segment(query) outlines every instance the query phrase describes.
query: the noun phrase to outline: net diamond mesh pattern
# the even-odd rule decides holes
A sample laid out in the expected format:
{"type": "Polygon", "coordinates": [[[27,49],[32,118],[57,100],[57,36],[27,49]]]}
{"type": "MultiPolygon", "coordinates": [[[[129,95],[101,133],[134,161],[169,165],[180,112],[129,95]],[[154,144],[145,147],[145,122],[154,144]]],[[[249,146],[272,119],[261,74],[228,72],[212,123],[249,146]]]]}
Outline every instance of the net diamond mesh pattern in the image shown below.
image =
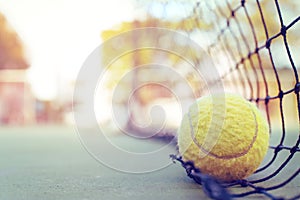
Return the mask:
{"type": "MultiPolygon", "coordinates": [[[[245,1],[214,0],[210,1],[195,1],[186,18],[189,24],[177,28],[185,31],[189,37],[196,41],[200,41],[199,35],[206,38],[206,42],[202,45],[212,57],[217,67],[220,67],[220,77],[210,82],[210,86],[219,82],[224,83],[225,90],[238,92],[249,100],[257,104],[260,109],[265,111],[270,127],[271,140],[266,162],[256,172],[253,176],[246,180],[241,180],[229,184],[221,183],[213,178],[201,173],[191,162],[184,162],[179,156],[170,156],[175,160],[179,161],[186,170],[187,174],[203,187],[208,196],[214,199],[225,199],[238,198],[253,195],[263,195],[271,199],[300,199],[300,192],[294,191],[288,196],[281,195],[280,191],[292,184],[295,179],[299,179],[299,151],[300,136],[299,131],[300,109],[299,93],[300,87],[298,66],[300,61],[299,47],[300,15],[300,3],[293,1],[281,1],[277,0],[261,1],[257,0],[245,1]],[[196,29],[201,34],[194,34],[196,29]]],[[[206,89],[199,84],[200,92],[206,89]]],[[[177,1],[178,4],[185,4],[185,1],[177,1]]],[[[164,1],[164,6],[168,7],[168,1],[164,1]]]]}

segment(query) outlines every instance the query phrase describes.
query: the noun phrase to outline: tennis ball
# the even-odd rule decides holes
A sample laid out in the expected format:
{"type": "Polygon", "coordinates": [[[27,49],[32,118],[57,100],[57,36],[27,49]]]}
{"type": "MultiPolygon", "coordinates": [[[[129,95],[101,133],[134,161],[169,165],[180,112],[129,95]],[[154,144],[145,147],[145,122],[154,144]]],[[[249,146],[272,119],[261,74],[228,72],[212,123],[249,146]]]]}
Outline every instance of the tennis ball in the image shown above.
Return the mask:
{"type": "Polygon", "coordinates": [[[269,141],[269,128],[267,122],[256,106],[237,95],[231,94],[213,94],[213,95],[202,97],[190,106],[188,113],[184,115],[178,133],[178,143],[179,151],[184,161],[192,161],[197,168],[202,172],[213,176],[223,181],[228,182],[245,178],[252,174],[258,168],[267,152],[269,141]]]}

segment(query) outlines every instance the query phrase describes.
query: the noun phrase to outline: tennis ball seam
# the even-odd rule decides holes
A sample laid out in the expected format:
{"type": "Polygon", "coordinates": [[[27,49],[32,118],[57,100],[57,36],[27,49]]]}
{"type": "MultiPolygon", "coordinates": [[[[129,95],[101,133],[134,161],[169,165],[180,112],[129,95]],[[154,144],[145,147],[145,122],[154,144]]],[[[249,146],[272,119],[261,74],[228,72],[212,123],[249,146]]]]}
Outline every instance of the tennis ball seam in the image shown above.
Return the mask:
{"type": "Polygon", "coordinates": [[[253,115],[255,123],[255,132],[252,140],[247,149],[246,149],[242,152],[236,154],[230,155],[226,155],[222,156],[215,154],[210,151],[207,150],[201,146],[195,138],[195,134],[190,113],[190,109],[187,115],[191,132],[191,137],[193,141],[199,148],[202,152],[209,156],[211,156],[220,159],[227,160],[241,157],[247,154],[253,146],[257,138],[258,132],[258,128],[257,117],[255,113],[251,108],[251,106],[248,102],[248,105],[253,115]]]}

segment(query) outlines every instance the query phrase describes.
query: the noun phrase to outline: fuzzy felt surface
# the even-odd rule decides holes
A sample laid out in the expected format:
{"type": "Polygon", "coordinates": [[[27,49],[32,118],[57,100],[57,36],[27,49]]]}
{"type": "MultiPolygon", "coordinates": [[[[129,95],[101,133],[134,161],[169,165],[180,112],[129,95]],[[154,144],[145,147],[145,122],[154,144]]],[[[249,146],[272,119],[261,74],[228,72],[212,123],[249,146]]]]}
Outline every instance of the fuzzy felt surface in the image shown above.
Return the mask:
{"type": "Polygon", "coordinates": [[[269,130],[267,121],[255,105],[247,101],[243,98],[237,95],[231,94],[218,94],[216,95],[206,96],[199,99],[190,107],[189,111],[183,118],[178,134],[178,141],[179,151],[185,161],[189,160],[194,162],[195,166],[199,168],[202,172],[212,175],[223,181],[231,181],[245,178],[252,174],[259,166],[266,154],[269,143],[269,130]]]}

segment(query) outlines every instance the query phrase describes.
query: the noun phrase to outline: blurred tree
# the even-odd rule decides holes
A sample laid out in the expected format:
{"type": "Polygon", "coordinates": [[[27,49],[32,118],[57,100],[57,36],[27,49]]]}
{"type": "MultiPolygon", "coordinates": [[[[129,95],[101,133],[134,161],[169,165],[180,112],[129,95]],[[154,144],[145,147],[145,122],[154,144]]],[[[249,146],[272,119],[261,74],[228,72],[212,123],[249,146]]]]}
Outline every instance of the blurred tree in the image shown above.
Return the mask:
{"type": "MultiPolygon", "coordinates": [[[[102,39],[105,41],[120,34],[137,28],[150,27],[159,27],[174,30],[182,33],[195,40],[208,40],[206,44],[217,48],[213,52],[216,64],[220,56],[221,74],[230,68],[234,68],[236,63],[240,61],[242,57],[246,58],[250,52],[254,52],[255,48],[264,45],[267,40],[265,30],[267,29],[269,38],[280,32],[280,23],[276,6],[274,1],[246,1],[244,8],[240,6],[241,1],[237,0],[229,1],[180,1],[156,0],[152,1],[142,0],[137,0],[140,4],[146,8],[147,16],[142,20],[137,20],[129,22],[124,22],[112,29],[102,32],[102,39]],[[234,61],[230,63],[233,66],[227,66],[224,62],[224,49],[232,51],[231,59],[234,61]],[[230,23],[230,28],[223,32],[223,39],[220,40],[220,29],[225,28],[227,23],[230,23]],[[262,12],[266,27],[263,26],[262,17],[262,12]],[[208,9],[202,4],[209,4],[208,9]],[[226,47],[219,47],[226,43],[226,47]],[[244,13],[246,8],[248,16],[244,13]],[[207,33],[205,38],[203,32],[207,33]]],[[[122,86],[125,91],[130,91],[130,88],[135,88],[140,78],[138,67],[139,66],[151,63],[163,63],[167,60],[174,68],[180,64],[181,58],[175,54],[168,54],[148,49],[141,49],[129,52],[112,62],[110,55],[120,48],[132,50],[141,45],[141,43],[153,42],[152,38],[155,38],[157,43],[161,41],[172,44],[180,45],[180,41],[169,40],[169,38],[162,35],[155,35],[158,34],[154,31],[146,35],[127,35],[129,38],[123,38],[112,46],[104,49],[102,57],[104,64],[110,63],[108,68],[107,87],[114,88],[122,80],[122,86]],[[135,69],[132,77],[125,80],[123,76],[132,69],[135,69]]],[[[247,58],[238,71],[247,70],[259,71],[262,65],[264,69],[272,67],[267,52],[262,50],[260,53],[260,59],[256,56],[251,57],[251,64],[247,58]]],[[[299,9],[299,2],[291,0],[279,1],[285,25],[289,24],[298,17],[299,9]]],[[[277,39],[272,42],[273,54],[277,61],[276,66],[284,67],[285,60],[276,54],[282,55],[286,48],[277,45],[282,45],[282,39],[277,39]]],[[[292,49],[299,44],[298,35],[299,26],[288,31],[287,35],[289,44],[292,49]]],[[[202,62],[200,53],[183,45],[182,48],[195,59],[195,64],[202,62]]],[[[193,73],[186,73],[186,80],[197,89],[201,90],[200,84],[193,73]]],[[[151,100],[151,95],[136,93],[135,95],[136,101],[143,105],[151,100]]],[[[153,79],[161,80],[166,78],[161,74],[151,74],[146,74],[153,79]]],[[[120,103],[129,99],[119,99],[120,103]]],[[[263,87],[257,81],[257,87],[263,87]]],[[[256,73],[256,78],[261,78],[256,73]]],[[[140,91],[150,91],[148,89],[140,91]]],[[[238,80],[242,80],[241,76],[238,80]]]]}
{"type": "Polygon", "coordinates": [[[27,69],[29,65],[28,64],[26,58],[25,60],[23,45],[20,40],[20,39],[15,31],[11,28],[3,14],[0,13],[0,69],[27,69]]]}
{"type": "Polygon", "coordinates": [[[30,90],[26,77],[26,70],[29,66],[25,57],[24,54],[23,44],[17,34],[12,28],[9,24],[4,15],[0,13],[0,124],[18,124],[33,123],[35,115],[34,104],[34,98],[30,90]]]}
{"type": "MultiPolygon", "coordinates": [[[[146,48],[140,48],[162,43],[183,49],[186,54],[196,62],[199,56],[199,52],[188,47],[189,44],[182,41],[176,41],[175,38],[169,37],[168,32],[161,31],[159,28],[167,29],[175,31],[181,31],[184,35],[188,29],[189,32],[199,27],[193,26],[194,20],[192,17],[179,20],[169,20],[156,18],[152,16],[148,16],[146,20],[137,20],[129,22],[124,22],[112,29],[103,31],[101,35],[103,40],[106,41],[114,37],[116,38],[112,41],[117,43],[108,46],[104,45],[102,59],[102,63],[106,65],[109,63],[109,66],[105,66],[107,70],[106,87],[110,89],[117,87],[122,87],[123,95],[118,96],[117,101],[124,104],[128,103],[129,94],[135,87],[136,91],[132,94],[135,106],[144,107],[152,101],[160,97],[162,98],[171,97],[172,94],[165,89],[156,85],[152,85],[148,83],[148,87],[137,89],[138,87],[145,83],[146,80],[158,83],[172,87],[176,87],[178,80],[174,80],[170,81],[170,73],[158,73],[154,69],[153,71],[149,70],[143,71],[143,67],[140,66],[166,65],[175,68],[183,62],[181,55],[156,49],[146,48]],[[147,28],[154,28],[148,31],[147,34],[132,32],[127,32],[136,29],[147,28]],[[113,58],[110,56],[121,49],[128,53],[126,53],[117,58],[113,58]],[[121,37],[117,36],[124,33],[121,37]]],[[[195,77],[190,74],[187,77],[191,85],[198,84],[195,77]]],[[[132,113],[130,113],[127,128],[132,129],[133,125],[132,122],[134,117],[132,113]]],[[[199,26],[205,26],[205,23],[199,23],[199,26]]]]}

